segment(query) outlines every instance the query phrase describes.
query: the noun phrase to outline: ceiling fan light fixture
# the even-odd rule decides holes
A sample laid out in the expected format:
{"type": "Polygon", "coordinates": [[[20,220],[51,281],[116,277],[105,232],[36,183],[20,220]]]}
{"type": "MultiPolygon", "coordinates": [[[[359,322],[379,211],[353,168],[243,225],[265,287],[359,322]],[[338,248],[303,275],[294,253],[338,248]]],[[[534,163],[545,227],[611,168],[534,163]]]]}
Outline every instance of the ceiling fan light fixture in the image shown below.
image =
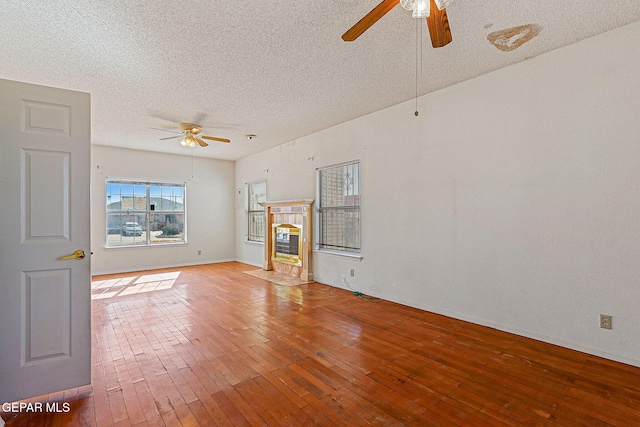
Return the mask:
{"type": "Polygon", "coordinates": [[[436,5],[439,10],[442,10],[448,7],[452,0],[435,0],[436,5]]]}
{"type": "Polygon", "coordinates": [[[412,16],[415,18],[425,18],[429,17],[430,11],[430,0],[416,0],[415,3],[412,16]]]}
{"type": "Polygon", "coordinates": [[[400,0],[400,5],[405,9],[411,11],[413,11],[416,1],[417,0],[400,0]]]}
{"type": "Polygon", "coordinates": [[[186,137],[180,142],[181,144],[182,145],[186,147],[194,147],[198,144],[195,138],[189,133],[188,133],[186,137]]]}

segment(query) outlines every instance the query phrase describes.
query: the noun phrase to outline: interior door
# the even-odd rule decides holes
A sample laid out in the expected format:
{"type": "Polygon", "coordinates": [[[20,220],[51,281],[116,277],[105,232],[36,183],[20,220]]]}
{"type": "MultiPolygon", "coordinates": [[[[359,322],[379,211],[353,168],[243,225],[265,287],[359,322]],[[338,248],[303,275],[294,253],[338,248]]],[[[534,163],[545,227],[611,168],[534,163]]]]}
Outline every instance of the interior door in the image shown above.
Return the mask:
{"type": "Polygon", "coordinates": [[[0,402],[9,402],[88,384],[91,380],[90,232],[89,201],[90,171],[90,94],[34,85],[0,79],[0,274],[0,402]]]}

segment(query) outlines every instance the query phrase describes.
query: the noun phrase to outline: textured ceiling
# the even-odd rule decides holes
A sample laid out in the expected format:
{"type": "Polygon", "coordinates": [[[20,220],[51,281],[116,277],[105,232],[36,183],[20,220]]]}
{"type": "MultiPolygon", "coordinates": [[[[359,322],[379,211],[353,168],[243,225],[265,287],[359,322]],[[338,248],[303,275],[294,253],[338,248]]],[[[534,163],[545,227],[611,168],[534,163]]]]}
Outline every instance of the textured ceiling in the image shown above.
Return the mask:
{"type": "Polygon", "coordinates": [[[380,0],[250,1],[187,0],[183,1],[81,0],[3,0],[0,10],[0,78],[22,81],[88,92],[92,94],[92,143],[172,153],[191,154],[175,140],[158,140],[172,134],[150,128],[175,129],[180,121],[198,121],[209,135],[231,138],[231,144],[213,143],[208,147],[195,149],[195,155],[234,160],[410,99],[422,95],[492,71],[640,19],[640,0],[594,1],[453,0],[447,11],[454,41],[440,50],[431,48],[425,21],[411,19],[411,13],[397,6],[353,43],[345,43],[339,37],[377,4],[380,0]],[[258,135],[254,140],[246,139],[247,134],[258,135]]]}

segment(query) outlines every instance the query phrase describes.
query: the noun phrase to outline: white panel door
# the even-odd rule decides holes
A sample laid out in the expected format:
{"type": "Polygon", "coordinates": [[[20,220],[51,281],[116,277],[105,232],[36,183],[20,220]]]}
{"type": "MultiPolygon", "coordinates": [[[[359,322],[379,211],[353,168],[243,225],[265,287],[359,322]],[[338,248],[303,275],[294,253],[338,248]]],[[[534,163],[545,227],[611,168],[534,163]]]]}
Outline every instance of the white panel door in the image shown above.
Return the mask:
{"type": "Polygon", "coordinates": [[[9,402],[88,384],[91,380],[90,232],[89,206],[90,160],[90,94],[39,86],[0,79],[0,357],[0,402],[9,402]],[[61,259],[76,252],[76,256],[61,259]]]}

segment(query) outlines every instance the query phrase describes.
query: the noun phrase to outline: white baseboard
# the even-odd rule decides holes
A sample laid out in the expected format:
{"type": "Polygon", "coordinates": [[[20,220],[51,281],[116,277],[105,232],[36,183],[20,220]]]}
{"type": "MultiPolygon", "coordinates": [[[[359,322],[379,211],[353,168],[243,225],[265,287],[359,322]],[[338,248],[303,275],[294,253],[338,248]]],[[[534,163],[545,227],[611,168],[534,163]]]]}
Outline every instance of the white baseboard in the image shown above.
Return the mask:
{"type": "MultiPolygon", "coordinates": [[[[389,301],[437,314],[483,326],[531,339],[573,350],[640,368],[640,360],[601,350],[588,347],[577,343],[538,334],[501,324],[491,322],[454,312],[433,307],[419,306],[414,303],[390,298],[383,296],[372,294],[367,294],[369,295],[389,301]]],[[[343,287],[341,283],[336,284],[317,282],[325,284],[350,291],[354,289],[343,287]]]]}
{"type": "Polygon", "coordinates": [[[133,271],[151,270],[160,269],[171,268],[175,268],[198,265],[211,264],[226,262],[230,262],[237,261],[234,259],[223,259],[219,260],[212,260],[204,261],[196,263],[188,263],[160,265],[146,266],[142,265],[133,270],[131,268],[121,269],[102,271],[92,271],[91,274],[93,276],[123,273],[127,273],[133,271]]]}
{"type": "MultiPolygon", "coordinates": [[[[631,366],[640,367],[640,360],[634,359],[581,345],[580,343],[571,342],[548,336],[541,335],[505,325],[485,321],[481,319],[477,319],[471,316],[467,316],[445,310],[435,310],[416,307],[416,308],[479,325],[531,339],[573,350],[599,357],[626,364],[631,366]]],[[[406,302],[400,304],[409,305],[406,302]]]]}

